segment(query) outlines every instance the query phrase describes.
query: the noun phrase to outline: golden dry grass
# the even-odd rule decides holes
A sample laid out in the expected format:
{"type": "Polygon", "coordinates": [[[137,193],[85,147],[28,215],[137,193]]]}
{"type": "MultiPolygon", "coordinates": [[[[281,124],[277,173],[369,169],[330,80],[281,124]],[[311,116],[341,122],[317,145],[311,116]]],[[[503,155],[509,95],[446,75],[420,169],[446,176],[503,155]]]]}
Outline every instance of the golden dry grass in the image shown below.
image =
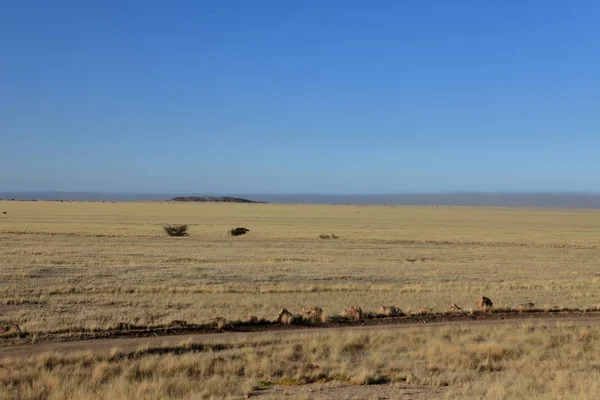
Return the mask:
{"type": "MultiPolygon", "coordinates": [[[[116,349],[109,354],[69,354],[47,353],[26,359],[0,359],[0,399],[93,399],[100,398],[123,399],[201,399],[242,398],[257,388],[279,385],[300,385],[316,382],[330,382],[353,385],[378,384],[398,382],[446,388],[447,398],[500,399],[530,398],[549,399],[596,399],[600,397],[600,370],[597,363],[600,350],[600,327],[564,326],[551,328],[525,325],[487,329],[483,327],[416,328],[397,332],[327,334],[281,338],[272,336],[259,340],[207,345],[184,342],[177,346],[140,349],[131,353],[124,353],[116,349]]],[[[295,392],[303,393],[302,386],[295,392]]]]}
{"type": "MultiPolygon", "coordinates": [[[[175,320],[203,322],[218,316],[234,320],[249,314],[272,319],[283,306],[297,313],[304,306],[320,306],[326,314],[336,314],[354,304],[373,312],[383,305],[396,305],[405,312],[415,312],[425,307],[444,312],[454,303],[468,310],[481,294],[490,297],[499,308],[534,302],[536,307],[553,306],[583,308],[600,304],[599,243],[600,212],[478,208],[207,204],[0,202],[0,245],[0,325],[16,323],[29,332],[81,327],[107,327],[121,321],[137,324],[160,324],[175,320]],[[163,224],[190,224],[190,237],[169,238],[162,228],[163,224]],[[249,235],[229,238],[227,230],[238,225],[251,229],[249,235]],[[319,234],[340,235],[336,240],[320,240],[319,234]]],[[[166,349],[144,349],[132,354],[47,354],[23,360],[0,359],[0,399],[183,398],[238,398],[261,386],[325,381],[358,384],[394,381],[447,387],[450,398],[599,398],[600,327],[511,327],[496,328],[464,327],[337,335],[324,333],[317,336],[280,339],[275,335],[251,342],[209,347],[188,343],[166,349]]]]}
{"type": "Polygon", "coordinates": [[[351,305],[360,305],[363,310],[374,311],[383,305],[396,305],[406,312],[414,312],[426,306],[444,312],[454,303],[469,310],[478,296],[488,295],[498,307],[511,307],[532,301],[536,306],[587,307],[600,304],[599,248],[600,212],[448,207],[402,207],[307,205],[233,204],[0,202],[0,236],[0,324],[17,323],[30,332],[77,327],[103,328],[121,321],[142,325],[167,323],[173,319],[202,322],[218,316],[236,320],[248,314],[273,319],[282,306],[296,313],[304,306],[320,306],[326,314],[337,314],[351,305]],[[163,224],[190,224],[190,237],[169,238],[162,228],[163,224]],[[240,237],[228,237],[227,230],[236,226],[246,226],[251,233],[240,237]],[[338,240],[320,240],[321,233],[340,235],[338,240]]]}

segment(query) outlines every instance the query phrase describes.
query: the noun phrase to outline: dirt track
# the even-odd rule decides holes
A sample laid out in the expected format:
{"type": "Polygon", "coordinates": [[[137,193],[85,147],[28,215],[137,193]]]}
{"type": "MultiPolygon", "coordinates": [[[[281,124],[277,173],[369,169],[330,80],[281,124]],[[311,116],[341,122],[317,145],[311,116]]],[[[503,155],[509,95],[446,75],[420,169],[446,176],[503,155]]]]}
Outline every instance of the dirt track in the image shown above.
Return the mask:
{"type": "Polygon", "coordinates": [[[406,317],[402,318],[369,319],[355,323],[328,324],[317,327],[272,325],[247,327],[246,331],[226,332],[212,332],[189,329],[170,334],[162,334],[158,331],[128,332],[116,333],[117,337],[76,340],[72,338],[55,338],[62,341],[48,341],[40,343],[27,343],[8,345],[0,345],[0,357],[22,357],[47,352],[79,352],[83,351],[106,352],[116,348],[126,352],[134,351],[141,346],[175,345],[187,340],[197,343],[223,343],[246,340],[259,339],[264,336],[290,337],[296,335],[311,335],[316,333],[385,331],[414,328],[437,328],[463,324],[482,326],[511,324],[516,325],[525,323],[550,326],[558,324],[591,325],[600,324],[600,312],[529,312],[525,313],[503,312],[484,314],[449,314],[406,317]]]}

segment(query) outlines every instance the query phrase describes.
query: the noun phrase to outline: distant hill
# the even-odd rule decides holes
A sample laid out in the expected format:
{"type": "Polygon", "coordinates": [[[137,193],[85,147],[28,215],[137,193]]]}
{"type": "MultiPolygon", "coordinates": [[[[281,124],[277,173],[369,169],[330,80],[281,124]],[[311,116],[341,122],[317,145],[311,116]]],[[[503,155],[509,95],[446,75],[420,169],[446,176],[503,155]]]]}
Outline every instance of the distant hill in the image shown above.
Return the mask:
{"type": "Polygon", "coordinates": [[[216,197],[210,196],[182,196],[178,197],[174,197],[169,201],[192,202],[213,202],[236,203],[263,203],[265,202],[255,201],[251,200],[237,197],[225,196],[216,197]]]}
{"type": "MultiPolygon", "coordinates": [[[[227,201],[222,199],[229,197],[245,203],[319,204],[349,204],[372,205],[455,206],[505,207],[548,208],[600,209],[600,193],[557,192],[541,193],[530,192],[518,193],[453,192],[449,193],[380,194],[370,195],[328,194],[290,194],[230,193],[230,196],[218,197],[212,192],[211,196],[198,193],[194,196],[176,197],[177,201],[227,201]],[[206,200],[211,197],[217,200],[206,200]],[[191,200],[196,198],[205,200],[191,200]],[[257,200],[246,200],[252,198],[257,200]]],[[[160,202],[177,194],[172,192],[156,193],[135,193],[39,191],[15,192],[0,191],[0,200],[28,200],[65,201],[107,201],[118,202],[145,201],[160,202]]]]}

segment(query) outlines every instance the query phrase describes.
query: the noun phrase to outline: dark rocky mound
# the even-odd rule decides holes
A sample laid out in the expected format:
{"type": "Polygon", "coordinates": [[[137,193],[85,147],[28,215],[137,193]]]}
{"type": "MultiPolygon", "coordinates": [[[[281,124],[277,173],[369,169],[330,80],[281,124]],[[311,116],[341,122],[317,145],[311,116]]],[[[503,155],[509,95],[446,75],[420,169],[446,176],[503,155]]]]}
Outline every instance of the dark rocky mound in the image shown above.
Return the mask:
{"type": "Polygon", "coordinates": [[[184,196],[180,197],[175,197],[171,199],[171,201],[194,202],[214,202],[237,203],[265,203],[263,202],[250,200],[242,198],[226,196],[215,197],[209,196],[184,196]]]}

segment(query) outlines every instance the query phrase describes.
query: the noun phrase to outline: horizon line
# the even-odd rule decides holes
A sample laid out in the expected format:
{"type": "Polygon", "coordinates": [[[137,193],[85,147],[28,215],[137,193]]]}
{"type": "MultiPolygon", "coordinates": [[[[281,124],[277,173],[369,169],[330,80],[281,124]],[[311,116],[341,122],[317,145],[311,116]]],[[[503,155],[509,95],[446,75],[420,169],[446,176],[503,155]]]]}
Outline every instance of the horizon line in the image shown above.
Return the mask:
{"type": "Polygon", "coordinates": [[[246,195],[265,195],[274,196],[285,195],[320,196],[391,196],[430,195],[474,194],[489,195],[516,195],[539,194],[557,195],[562,194],[593,195],[600,195],[600,191],[551,190],[545,191],[490,191],[468,190],[436,191],[393,192],[361,193],[348,192],[346,193],[337,193],[331,192],[327,193],[305,192],[234,192],[230,191],[216,192],[211,191],[203,192],[197,192],[167,191],[163,192],[157,191],[107,191],[85,190],[1,190],[0,194],[16,194],[53,193],[58,194],[62,193],[67,194],[101,194],[124,195],[167,195],[190,196],[223,196],[246,195]]]}

